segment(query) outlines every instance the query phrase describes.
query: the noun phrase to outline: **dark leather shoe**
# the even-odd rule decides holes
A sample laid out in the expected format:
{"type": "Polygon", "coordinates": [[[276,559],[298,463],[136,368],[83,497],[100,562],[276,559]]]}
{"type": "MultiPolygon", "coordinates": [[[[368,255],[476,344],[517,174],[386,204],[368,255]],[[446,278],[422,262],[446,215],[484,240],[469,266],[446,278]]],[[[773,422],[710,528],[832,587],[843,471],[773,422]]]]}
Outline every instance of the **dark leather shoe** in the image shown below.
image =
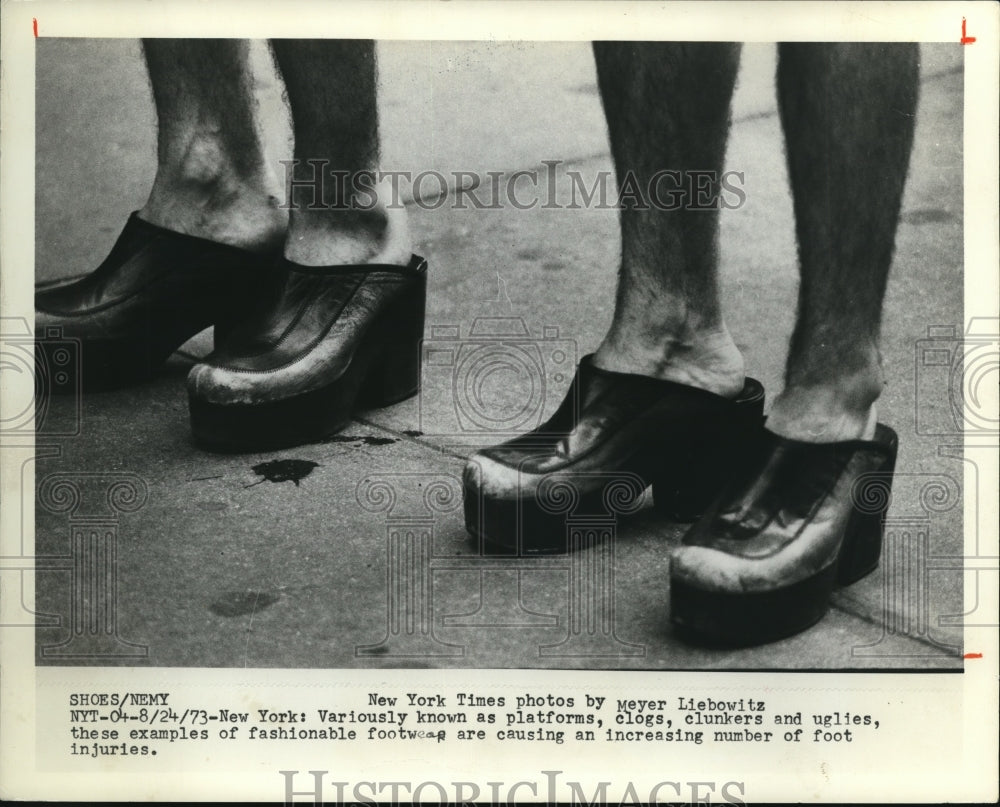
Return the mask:
{"type": "Polygon", "coordinates": [[[426,285],[426,260],[414,255],[408,265],[356,265],[321,267],[302,266],[281,258],[278,264],[283,280],[282,294],[266,312],[235,329],[223,345],[190,371],[188,385],[192,430],[197,441],[209,448],[231,451],[269,449],[317,441],[341,429],[356,410],[388,405],[416,394],[419,386],[419,352],[423,331],[426,285]]]}
{"type": "Polygon", "coordinates": [[[760,644],[798,633],[818,621],[825,614],[835,584],[847,585],[869,574],[878,564],[897,448],[897,436],[892,429],[879,423],[873,439],[821,444],[792,441],[761,429],[748,461],[702,519],[692,527],[671,560],[671,620],[682,636],[700,643],[733,646],[760,644]]]}
{"type": "Polygon", "coordinates": [[[568,552],[567,518],[600,517],[627,511],[651,484],[656,507],[669,518],[694,520],[725,481],[745,435],[755,433],[762,421],[764,390],[758,381],[748,378],[740,395],[732,400],[692,387],[642,376],[601,370],[588,355],[582,360],[566,397],[551,419],[535,430],[506,443],[473,454],[464,472],[466,530],[485,545],[531,555],[568,552]]]}
{"type": "Polygon", "coordinates": [[[274,255],[260,254],[168,230],[144,221],[133,213],[108,256],[94,272],[78,280],[35,291],[36,334],[60,327],[64,338],[81,340],[81,383],[85,390],[113,386],[149,377],[186,340],[209,326],[226,327],[270,288],[274,255]]]}

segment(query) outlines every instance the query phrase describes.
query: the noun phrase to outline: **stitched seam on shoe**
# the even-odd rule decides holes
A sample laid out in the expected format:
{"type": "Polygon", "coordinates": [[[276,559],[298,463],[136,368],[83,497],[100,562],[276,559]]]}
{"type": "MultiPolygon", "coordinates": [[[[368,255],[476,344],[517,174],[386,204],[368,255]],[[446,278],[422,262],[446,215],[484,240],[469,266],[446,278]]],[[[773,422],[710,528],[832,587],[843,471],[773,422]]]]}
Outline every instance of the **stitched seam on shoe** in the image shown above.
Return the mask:
{"type": "MultiPolygon", "coordinates": [[[[576,457],[576,461],[580,461],[585,459],[598,450],[602,444],[593,446],[589,449],[576,457]]],[[[595,402],[596,403],[605,397],[611,394],[612,390],[610,387],[599,395],[595,402]]],[[[661,401],[658,399],[642,410],[643,413],[656,406],[661,401]]],[[[722,399],[721,396],[714,396],[723,400],[730,400],[728,399],[722,399]]],[[[699,391],[697,388],[691,388],[699,391]]],[[[651,450],[651,448],[647,448],[647,450],[651,450]]],[[[636,417],[641,417],[641,413],[640,415],[636,417]]]]}
{"type": "MultiPolygon", "coordinates": [[[[775,557],[801,538],[802,534],[812,522],[816,514],[825,502],[829,499],[833,488],[826,490],[817,500],[802,521],[802,525],[788,541],[769,554],[760,556],[749,556],[742,554],[738,555],[741,559],[749,561],[761,561],[775,557]]],[[[855,452],[844,461],[837,477],[838,481],[857,452],[855,452]]],[[[778,510],[774,511],[758,532],[763,532],[774,520],[778,510]]]]}
{"type": "MultiPolygon", "coordinates": [[[[287,339],[290,333],[315,302],[315,295],[307,300],[305,305],[300,307],[298,311],[277,339],[268,343],[259,350],[255,352],[242,355],[240,358],[255,358],[263,355],[281,346],[287,339]]],[[[217,365],[232,372],[243,372],[248,373],[269,371],[263,371],[245,370],[241,368],[230,367],[225,365],[217,365]]],[[[338,311],[338,317],[356,292],[357,286],[338,311]]],[[[307,349],[308,353],[319,341],[312,343],[307,349]]],[[[323,332],[324,336],[328,329],[323,332]]],[[[314,287],[319,285],[318,281],[314,287]]],[[[282,369],[278,367],[273,369],[282,369]]]]}
{"type": "MultiPolygon", "coordinates": [[[[339,310],[336,315],[307,348],[303,349],[300,355],[278,366],[264,370],[231,367],[223,365],[215,365],[227,371],[244,375],[268,375],[291,367],[298,363],[321,342],[325,339],[345,309],[368,278],[361,279],[339,310]]],[[[295,320],[284,333],[279,341],[274,343],[270,348],[245,357],[250,358],[262,355],[272,349],[279,347],[286,340],[291,329],[315,302],[314,298],[300,313],[295,320]]],[[[296,395],[311,391],[320,387],[314,387],[298,391],[296,395]]],[[[345,373],[353,358],[353,354],[344,368],[345,373]]]]}

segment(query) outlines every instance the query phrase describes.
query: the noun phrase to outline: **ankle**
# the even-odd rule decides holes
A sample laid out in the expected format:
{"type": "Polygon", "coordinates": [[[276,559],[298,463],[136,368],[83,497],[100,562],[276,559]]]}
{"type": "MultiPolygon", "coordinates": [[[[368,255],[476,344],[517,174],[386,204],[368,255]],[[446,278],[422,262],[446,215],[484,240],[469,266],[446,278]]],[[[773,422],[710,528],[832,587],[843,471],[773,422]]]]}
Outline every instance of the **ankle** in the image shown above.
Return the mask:
{"type": "Polygon", "coordinates": [[[253,169],[239,168],[217,141],[207,137],[191,140],[180,152],[161,161],[149,198],[140,212],[140,218],[168,229],[255,251],[265,251],[280,246],[287,229],[288,214],[279,208],[277,180],[262,164],[253,169]]]}
{"type": "Polygon", "coordinates": [[[649,376],[706,390],[725,397],[734,397],[742,391],[745,381],[745,365],[743,357],[724,325],[709,329],[705,329],[680,335],[663,335],[651,341],[646,334],[641,338],[626,337],[616,332],[609,332],[595,354],[594,363],[603,369],[649,376]]]}
{"type": "Polygon", "coordinates": [[[877,422],[877,410],[874,402],[866,406],[845,399],[843,391],[828,387],[818,388],[785,390],[776,399],[768,415],[766,427],[771,432],[790,439],[806,442],[825,443],[857,439],[871,439],[874,435],[877,422]]]}
{"type": "Polygon", "coordinates": [[[296,263],[315,266],[378,263],[405,265],[409,261],[412,250],[412,240],[409,229],[407,212],[404,207],[388,205],[384,200],[392,199],[377,188],[375,203],[367,210],[337,208],[312,210],[305,208],[293,209],[284,250],[285,258],[296,263]]]}
{"type": "Polygon", "coordinates": [[[794,354],[786,374],[786,387],[774,401],[767,422],[768,430],[791,439],[809,442],[834,442],[853,439],[867,439],[873,435],[876,423],[875,404],[885,384],[877,345],[872,344],[862,348],[846,347],[830,357],[825,366],[796,360],[794,354]]]}

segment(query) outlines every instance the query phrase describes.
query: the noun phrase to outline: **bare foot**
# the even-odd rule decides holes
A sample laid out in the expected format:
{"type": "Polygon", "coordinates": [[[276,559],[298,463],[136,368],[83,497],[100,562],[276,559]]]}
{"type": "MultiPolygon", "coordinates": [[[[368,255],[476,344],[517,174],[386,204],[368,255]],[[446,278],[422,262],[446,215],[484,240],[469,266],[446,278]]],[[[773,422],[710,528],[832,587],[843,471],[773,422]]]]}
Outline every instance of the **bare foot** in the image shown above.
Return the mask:
{"type": "Polygon", "coordinates": [[[874,404],[866,406],[850,399],[843,389],[829,388],[814,388],[809,390],[785,389],[775,401],[768,415],[766,428],[774,433],[787,438],[805,442],[826,443],[857,439],[871,439],[874,435],[877,422],[877,412],[874,404]]]}
{"type": "MultiPolygon", "coordinates": [[[[387,182],[375,187],[375,202],[369,210],[311,210],[304,208],[293,210],[284,251],[287,260],[306,266],[325,266],[376,263],[395,265],[407,265],[412,254],[412,239],[409,231],[407,211],[402,205],[391,206],[385,200],[392,200],[392,186],[387,182]]],[[[366,205],[373,200],[366,199],[366,205]]]]}
{"type": "Polygon", "coordinates": [[[649,339],[620,339],[609,333],[594,356],[594,364],[606,370],[644,375],[703,389],[725,397],[735,397],[743,390],[745,379],[745,364],[742,356],[725,326],[713,330],[677,336],[661,335],[657,344],[650,344],[649,339]]]}

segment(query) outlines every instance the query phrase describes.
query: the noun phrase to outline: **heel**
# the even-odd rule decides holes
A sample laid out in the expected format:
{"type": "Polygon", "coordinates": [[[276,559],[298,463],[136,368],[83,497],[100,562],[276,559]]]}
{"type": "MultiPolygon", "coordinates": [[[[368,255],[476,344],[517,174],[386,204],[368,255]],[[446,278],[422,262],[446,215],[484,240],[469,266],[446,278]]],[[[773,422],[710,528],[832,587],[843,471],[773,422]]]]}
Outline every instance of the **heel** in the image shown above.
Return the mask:
{"type": "Polygon", "coordinates": [[[895,462],[895,445],[892,445],[890,456],[879,471],[860,477],[851,492],[853,511],[847,526],[838,558],[837,573],[837,584],[843,586],[850,585],[868,575],[878,567],[883,543],[885,517],[891,498],[891,491],[895,462]]]}
{"type": "Polygon", "coordinates": [[[744,390],[724,416],[709,419],[700,427],[692,427],[693,435],[678,446],[665,447],[660,456],[659,466],[650,473],[654,506],[657,513],[673,522],[687,523],[697,521],[744,461],[762,424],[765,396],[763,386],[755,379],[747,378],[744,390]]]}
{"type": "Polygon", "coordinates": [[[387,406],[409,398],[419,392],[420,380],[420,353],[424,330],[426,295],[426,274],[424,273],[385,310],[375,326],[379,333],[376,338],[378,343],[358,397],[358,408],[377,408],[387,406]]]}

